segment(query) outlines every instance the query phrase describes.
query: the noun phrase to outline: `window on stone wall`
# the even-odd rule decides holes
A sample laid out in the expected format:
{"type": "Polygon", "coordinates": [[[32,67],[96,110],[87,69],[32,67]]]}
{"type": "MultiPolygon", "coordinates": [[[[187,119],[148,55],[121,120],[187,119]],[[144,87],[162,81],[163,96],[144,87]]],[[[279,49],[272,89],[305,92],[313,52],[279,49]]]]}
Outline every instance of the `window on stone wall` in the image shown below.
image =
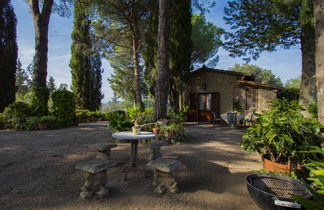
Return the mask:
{"type": "Polygon", "coordinates": [[[247,93],[246,100],[246,105],[248,106],[246,106],[248,110],[253,109],[257,109],[257,89],[253,88],[249,88],[248,90],[247,88],[246,95],[247,93]]]}

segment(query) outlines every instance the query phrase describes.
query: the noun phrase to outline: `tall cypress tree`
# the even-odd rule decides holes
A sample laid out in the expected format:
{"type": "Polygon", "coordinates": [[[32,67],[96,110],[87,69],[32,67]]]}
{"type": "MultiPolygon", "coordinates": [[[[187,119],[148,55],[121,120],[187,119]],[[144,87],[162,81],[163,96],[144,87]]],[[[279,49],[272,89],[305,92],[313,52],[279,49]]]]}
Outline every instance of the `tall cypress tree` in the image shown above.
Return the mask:
{"type": "Polygon", "coordinates": [[[6,106],[15,101],[15,75],[17,63],[17,51],[18,49],[16,39],[17,35],[16,34],[16,26],[17,20],[12,6],[9,0],[2,0],[0,3],[0,61],[1,65],[0,70],[0,112],[2,112],[6,106]]]}
{"type": "Polygon", "coordinates": [[[90,103],[91,101],[90,110],[95,110],[99,109],[101,105],[101,101],[103,97],[103,95],[101,91],[102,83],[102,77],[103,69],[101,68],[102,64],[101,59],[101,55],[98,53],[94,53],[91,58],[91,62],[92,70],[91,74],[92,76],[92,87],[91,98],[90,103]]]}
{"type": "Polygon", "coordinates": [[[76,102],[76,106],[80,109],[85,109],[94,110],[100,107],[101,103],[102,95],[100,90],[101,88],[101,67],[100,54],[94,52],[92,42],[93,44],[91,25],[90,10],[84,5],[80,1],[76,1],[74,9],[74,26],[72,34],[72,38],[73,42],[71,48],[71,52],[72,56],[70,62],[71,71],[72,75],[72,89],[75,94],[76,102]]]}

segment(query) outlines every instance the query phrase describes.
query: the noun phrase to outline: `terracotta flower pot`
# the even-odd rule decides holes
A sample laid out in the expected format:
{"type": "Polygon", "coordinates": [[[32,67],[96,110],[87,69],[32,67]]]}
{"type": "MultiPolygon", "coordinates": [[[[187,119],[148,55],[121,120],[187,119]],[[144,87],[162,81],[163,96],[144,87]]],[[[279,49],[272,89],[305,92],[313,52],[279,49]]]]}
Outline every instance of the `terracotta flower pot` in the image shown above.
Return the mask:
{"type": "Polygon", "coordinates": [[[38,125],[38,129],[41,130],[46,130],[47,128],[47,123],[39,123],[38,125]]]}
{"type": "Polygon", "coordinates": [[[289,172],[290,174],[291,170],[291,165],[289,160],[288,163],[289,164],[282,164],[276,163],[268,159],[263,155],[262,157],[263,163],[263,169],[268,170],[266,171],[277,172],[285,173],[289,172]]]}
{"type": "Polygon", "coordinates": [[[160,133],[161,128],[160,130],[160,128],[154,128],[156,127],[152,128],[153,133],[157,133],[156,134],[160,133]]]}
{"type": "Polygon", "coordinates": [[[164,136],[167,137],[171,137],[173,135],[173,131],[169,131],[165,133],[164,136]]]}

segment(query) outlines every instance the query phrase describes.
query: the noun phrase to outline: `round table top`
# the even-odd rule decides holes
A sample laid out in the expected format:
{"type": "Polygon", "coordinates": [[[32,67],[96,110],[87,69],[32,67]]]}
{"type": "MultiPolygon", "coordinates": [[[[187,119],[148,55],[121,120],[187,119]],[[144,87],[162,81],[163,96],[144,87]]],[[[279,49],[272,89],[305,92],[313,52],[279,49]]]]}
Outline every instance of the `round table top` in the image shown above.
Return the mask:
{"type": "Polygon", "coordinates": [[[117,132],[112,134],[112,137],[119,139],[128,140],[141,140],[154,138],[156,135],[155,133],[142,131],[141,130],[140,134],[133,134],[133,132],[131,131],[124,131],[120,132],[117,132]]]}

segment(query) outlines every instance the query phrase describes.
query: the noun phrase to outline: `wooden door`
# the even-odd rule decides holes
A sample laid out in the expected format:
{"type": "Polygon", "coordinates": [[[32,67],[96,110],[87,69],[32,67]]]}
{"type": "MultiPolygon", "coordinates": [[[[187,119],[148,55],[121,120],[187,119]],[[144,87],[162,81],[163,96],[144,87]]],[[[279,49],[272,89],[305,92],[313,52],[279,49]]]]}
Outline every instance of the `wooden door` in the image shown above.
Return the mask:
{"type": "Polygon", "coordinates": [[[196,93],[190,93],[189,96],[189,121],[198,121],[198,94],[196,93]]]}

